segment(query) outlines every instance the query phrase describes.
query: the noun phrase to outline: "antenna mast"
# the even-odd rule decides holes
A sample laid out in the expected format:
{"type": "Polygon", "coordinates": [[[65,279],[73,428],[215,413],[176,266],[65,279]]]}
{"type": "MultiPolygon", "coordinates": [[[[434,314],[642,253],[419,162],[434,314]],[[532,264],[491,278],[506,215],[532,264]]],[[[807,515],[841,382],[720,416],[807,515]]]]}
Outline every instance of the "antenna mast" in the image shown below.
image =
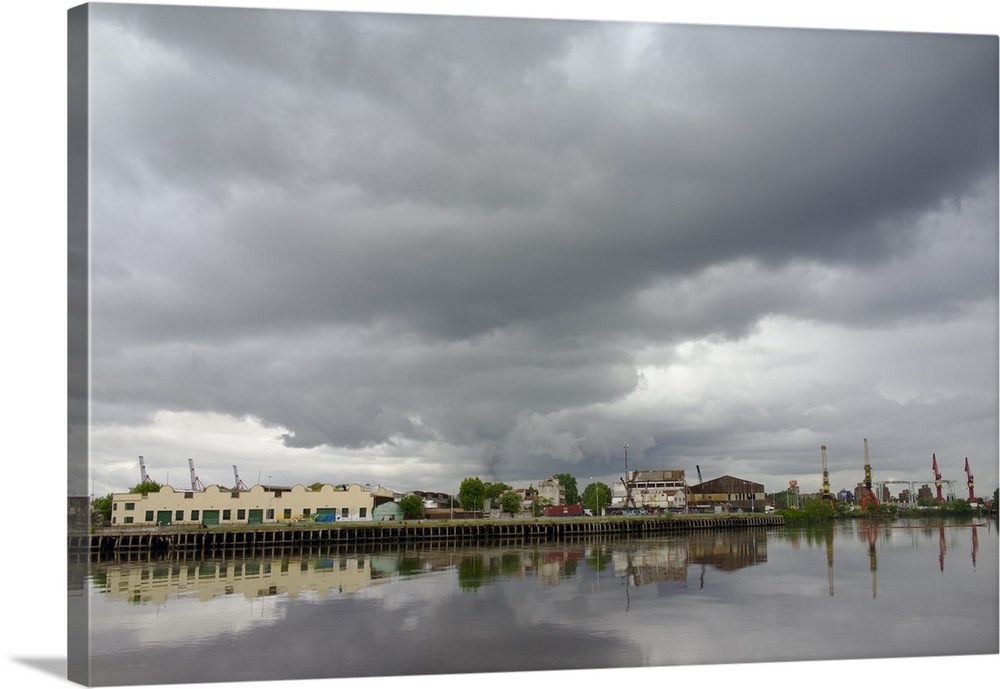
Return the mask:
{"type": "Polygon", "coordinates": [[[204,491],[205,486],[197,476],[195,471],[193,459],[189,458],[188,461],[190,471],[191,485],[191,491],[204,491]]]}

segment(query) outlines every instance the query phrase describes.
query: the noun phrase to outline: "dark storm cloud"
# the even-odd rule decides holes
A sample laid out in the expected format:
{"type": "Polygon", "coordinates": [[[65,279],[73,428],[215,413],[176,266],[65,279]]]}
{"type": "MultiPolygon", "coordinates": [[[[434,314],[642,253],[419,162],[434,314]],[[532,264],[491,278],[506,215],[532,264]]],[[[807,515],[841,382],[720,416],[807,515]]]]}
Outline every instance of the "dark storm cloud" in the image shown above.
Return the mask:
{"type": "MultiPolygon", "coordinates": [[[[284,426],[289,447],[363,447],[402,438],[476,447],[485,467],[505,465],[511,453],[553,462],[617,453],[623,427],[661,447],[685,430],[609,414],[609,407],[642,387],[638,352],[701,338],[740,340],[773,315],[866,328],[952,317],[996,296],[997,42],[988,37],[791,30],[98,5],[93,84],[95,409],[101,423],[162,409],[219,411],[284,426]],[[938,250],[948,250],[948,280],[912,273],[938,250]]],[[[749,426],[770,421],[749,411],[749,426]]]]}

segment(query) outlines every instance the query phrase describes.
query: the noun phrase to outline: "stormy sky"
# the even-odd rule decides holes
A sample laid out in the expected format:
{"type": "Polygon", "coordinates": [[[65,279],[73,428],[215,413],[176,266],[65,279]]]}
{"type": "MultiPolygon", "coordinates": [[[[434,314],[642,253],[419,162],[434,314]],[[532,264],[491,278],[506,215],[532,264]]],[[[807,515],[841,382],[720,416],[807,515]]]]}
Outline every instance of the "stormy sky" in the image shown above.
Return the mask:
{"type": "Polygon", "coordinates": [[[453,490],[465,475],[524,485],[560,472],[611,482],[621,475],[626,441],[629,469],[684,469],[692,482],[731,473],[780,491],[795,479],[805,491],[820,490],[821,444],[828,448],[832,488],[852,488],[862,480],[866,437],[875,479],[931,481],[931,453],[963,498],[967,456],[983,496],[998,485],[998,57],[996,36],[562,20],[95,4],[90,23],[91,381],[90,455],[95,492],[122,491],[138,481],[138,454],[154,479],[183,487],[191,457],[203,482],[232,485],[234,463],[247,483],[360,482],[406,489],[453,490]]]}

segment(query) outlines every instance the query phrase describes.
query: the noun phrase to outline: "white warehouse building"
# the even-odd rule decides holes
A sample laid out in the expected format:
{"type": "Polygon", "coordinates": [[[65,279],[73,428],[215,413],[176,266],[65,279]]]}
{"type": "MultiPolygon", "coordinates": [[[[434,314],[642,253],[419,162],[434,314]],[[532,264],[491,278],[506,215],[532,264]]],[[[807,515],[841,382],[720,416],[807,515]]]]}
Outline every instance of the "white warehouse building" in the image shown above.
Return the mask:
{"type": "Polygon", "coordinates": [[[221,525],[262,524],[310,520],[329,521],[371,521],[375,506],[394,500],[395,494],[383,488],[367,489],[355,483],[340,489],[326,483],[317,490],[309,490],[300,483],[290,487],[280,487],[256,485],[245,491],[229,490],[213,485],[199,491],[178,491],[170,486],[162,486],[159,491],[144,495],[137,493],[116,493],[112,495],[112,511],[111,522],[112,526],[221,525]]]}

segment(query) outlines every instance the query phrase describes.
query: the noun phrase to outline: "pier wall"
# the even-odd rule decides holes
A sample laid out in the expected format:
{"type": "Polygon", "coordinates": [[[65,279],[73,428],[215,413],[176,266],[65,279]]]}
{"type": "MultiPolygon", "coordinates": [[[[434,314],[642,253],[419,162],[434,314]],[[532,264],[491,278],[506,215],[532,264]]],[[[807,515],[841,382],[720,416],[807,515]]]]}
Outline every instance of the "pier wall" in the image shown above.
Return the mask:
{"type": "Polygon", "coordinates": [[[337,546],[372,548],[427,543],[485,543],[527,541],[554,541],[585,537],[638,537],[664,533],[783,526],[784,520],[779,515],[715,515],[691,517],[632,517],[608,519],[520,521],[380,523],[319,526],[259,526],[243,528],[199,529],[174,529],[167,528],[109,530],[86,534],[68,534],[68,549],[71,559],[113,559],[122,556],[176,552],[215,554],[230,551],[245,552],[337,546]]]}

